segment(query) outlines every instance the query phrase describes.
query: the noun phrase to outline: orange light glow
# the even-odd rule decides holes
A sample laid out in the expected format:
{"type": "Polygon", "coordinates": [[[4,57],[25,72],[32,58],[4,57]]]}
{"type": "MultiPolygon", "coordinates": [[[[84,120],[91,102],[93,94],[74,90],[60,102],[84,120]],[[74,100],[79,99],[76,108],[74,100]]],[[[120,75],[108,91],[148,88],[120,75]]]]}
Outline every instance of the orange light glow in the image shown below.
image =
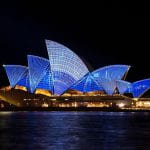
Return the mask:
{"type": "Polygon", "coordinates": [[[22,91],[27,91],[27,88],[23,86],[16,85],[15,88],[15,89],[24,90],[22,91]]]}
{"type": "Polygon", "coordinates": [[[37,89],[35,92],[35,94],[41,94],[47,96],[51,96],[51,93],[49,91],[42,89],[37,89]]]}

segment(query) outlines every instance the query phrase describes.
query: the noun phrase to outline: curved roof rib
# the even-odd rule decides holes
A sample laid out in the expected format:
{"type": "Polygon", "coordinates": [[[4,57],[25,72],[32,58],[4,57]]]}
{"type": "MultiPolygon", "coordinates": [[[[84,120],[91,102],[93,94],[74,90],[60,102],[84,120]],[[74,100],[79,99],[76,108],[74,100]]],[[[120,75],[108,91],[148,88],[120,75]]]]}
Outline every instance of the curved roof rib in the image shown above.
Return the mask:
{"type": "Polygon", "coordinates": [[[95,78],[98,83],[102,86],[107,94],[112,95],[116,87],[117,87],[116,82],[117,80],[121,80],[124,76],[127,71],[129,70],[130,66],[126,65],[109,65],[111,66],[107,66],[96,70],[92,72],[93,77],[95,78]]]}
{"type": "Polygon", "coordinates": [[[133,83],[132,84],[132,93],[134,97],[139,97],[143,95],[146,91],[150,89],[150,79],[145,79],[143,80],[137,81],[133,83]]]}
{"type": "Polygon", "coordinates": [[[54,85],[54,94],[59,95],[60,95],[63,93],[76,82],[89,72],[88,69],[81,59],[72,51],[68,48],[63,45],[53,41],[47,40],[46,39],[46,44],[49,57],[50,65],[51,67],[52,77],[54,85]],[[63,78],[64,76],[64,80],[63,78]]]}
{"type": "Polygon", "coordinates": [[[9,80],[10,85],[13,87],[15,87],[15,86],[17,83],[19,81],[23,78],[25,73],[26,73],[27,69],[27,67],[26,66],[16,65],[3,65],[3,66],[5,69],[7,76],[9,80]]]}
{"type": "Polygon", "coordinates": [[[70,88],[73,89],[83,92],[89,92],[103,90],[103,89],[94,79],[90,73],[85,76],[80,80],[72,87],[70,88]]]}
{"type": "Polygon", "coordinates": [[[28,60],[29,74],[30,88],[30,92],[33,93],[37,87],[40,88],[44,88],[45,90],[45,87],[50,89],[48,90],[51,90],[52,85],[50,77],[50,67],[49,60],[48,60],[44,58],[32,55],[28,55],[28,60]],[[47,83],[40,81],[42,80],[46,80],[48,81],[47,83]],[[44,79],[44,76],[48,77],[46,78],[48,79],[44,79]],[[47,84],[49,85],[46,85],[47,84]]]}
{"type": "Polygon", "coordinates": [[[130,93],[132,86],[133,85],[129,82],[122,80],[118,80],[116,81],[117,87],[118,89],[120,94],[124,94],[125,92],[129,92],[130,93]]]}

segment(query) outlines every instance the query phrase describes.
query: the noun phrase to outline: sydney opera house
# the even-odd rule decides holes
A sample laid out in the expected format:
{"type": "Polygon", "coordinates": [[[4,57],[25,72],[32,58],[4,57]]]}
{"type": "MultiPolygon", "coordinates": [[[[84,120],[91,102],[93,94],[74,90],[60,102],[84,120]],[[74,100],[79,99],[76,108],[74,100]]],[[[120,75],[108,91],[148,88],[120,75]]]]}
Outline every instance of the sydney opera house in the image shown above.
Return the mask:
{"type": "Polygon", "coordinates": [[[90,71],[87,66],[80,57],[71,50],[63,45],[53,41],[46,40],[46,44],[48,55],[48,59],[37,56],[31,55],[27,55],[28,66],[14,65],[3,65],[10,84],[10,86],[1,89],[0,94],[0,99],[4,99],[4,101],[7,101],[12,104],[20,106],[35,105],[49,107],[47,106],[52,106],[67,107],[74,106],[99,107],[104,106],[108,107],[114,103],[120,105],[118,106],[130,105],[134,104],[134,99],[138,99],[142,97],[150,88],[150,79],[146,79],[138,81],[131,83],[126,81],[126,77],[130,68],[130,65],[119,65],[121,64],[107,66],[90,71]],[[19,96],[20,100],[16,101],[19,96]],[[15,97],[13,100],[13,96],[15,97]]]}

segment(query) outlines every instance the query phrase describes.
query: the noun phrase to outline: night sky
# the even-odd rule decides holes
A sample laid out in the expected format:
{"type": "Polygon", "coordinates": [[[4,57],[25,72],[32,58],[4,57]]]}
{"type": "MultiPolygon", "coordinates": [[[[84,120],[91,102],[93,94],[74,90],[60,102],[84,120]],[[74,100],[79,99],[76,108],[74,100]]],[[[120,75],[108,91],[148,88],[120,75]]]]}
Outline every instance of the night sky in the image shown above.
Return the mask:
{"type": "Polygon", "coordinates": [[[98,4],[88,3],[90,2],[83,3],[79,3],[71,1],[67,6],[59,2],[53,3],[50,1],[41,3],[37,1],[27,2],[17,2],[13,1],[12,3],[4,2],[6,3],[0,6],[0,78],[0,85],[8,85],[8,80],[6,75],[2,66],[4,64],[14,64],[27,65],[27,54],[31,54],[48,58],[44,39],[53,40],[62,44],[63,44],[72,50],[91,65],[94,70],[104,66],[114,64],[124,64],[131,65],[131,68],[126,79],[132,82],[150,77],[150,59],[149,55],[150,43],[150,26],[148,13],[147,9],[128,7],[128,5],[118,1],[107,3],[102,2],[98,4]]]}

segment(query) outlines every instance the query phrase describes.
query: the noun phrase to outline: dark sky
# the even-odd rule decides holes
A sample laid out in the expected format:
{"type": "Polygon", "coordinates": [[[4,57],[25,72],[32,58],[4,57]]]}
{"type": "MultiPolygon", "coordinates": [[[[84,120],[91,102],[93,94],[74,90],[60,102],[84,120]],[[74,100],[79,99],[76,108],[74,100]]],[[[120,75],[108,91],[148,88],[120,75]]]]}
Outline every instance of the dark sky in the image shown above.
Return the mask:
{"type": "Polygon", "coordinates": [[[5,73],[2,64],[16,64],[27,65],[27,60],[26,58],[27,54],[32,54],[48,58],[47,55],[44,39],[53,40],[63,44],[71,49],[80,56],[84,58],[95,70],[106,65],[117,64],[123,64],[132,65],[128,75],[127,80],[132,82],[138,80],[150,77],[150,57],[149,53],[150,45],[150,25],[149,21],[150,19],[148,9],[143,7],[145,4],[127,4],[119,1],[115,1],[108,3],[102,1],[98,4],[90,2],[83,3],[71,2],[64,6],[64,4],[57,1],[54,2],[50,1],[46,2],[46,1],[41,2],[35,1],[30,2],[16,1],[10,2],[6,2],[0,6],[0,66],[0,85],[7,85],[8,81],[5,73]]]}

